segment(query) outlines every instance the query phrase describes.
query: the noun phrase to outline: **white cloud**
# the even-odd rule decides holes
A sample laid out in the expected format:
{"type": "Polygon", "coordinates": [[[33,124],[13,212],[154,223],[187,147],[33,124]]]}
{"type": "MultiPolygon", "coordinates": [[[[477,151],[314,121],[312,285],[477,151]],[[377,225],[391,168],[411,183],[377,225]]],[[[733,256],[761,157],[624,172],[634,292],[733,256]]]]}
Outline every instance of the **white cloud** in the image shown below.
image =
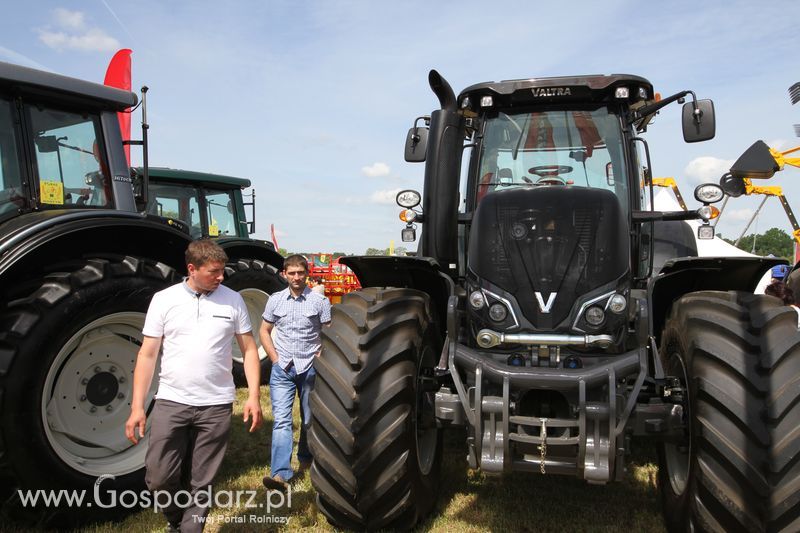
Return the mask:
{"type": "Polygon", "coordinates": [[[784,151],[794,147],[797,145],[792,141],[788,140],[780,138],[782,139],[776,139],[765,142],[768,146],[778,151],[784,151]]]}
{"type": "Polygon", "coordinates": [[[749,208],[744,208],[740,209],[725,210],[722,215],[727,221],[749,221],[753,215],[755,211],[749,208]]]}
{"type": "Polygon", "coordinates": [[[396,197],[401,189],[396,189],[375,191],[370,197],[370,201],[374,203],[385,204],[394,204],[396,201],[396,197]]]}
{"type": "Polygon", "coordinates": [[[72,30],[81,30],[85,28],[84,12],[76,11],[72,11],[62,8],[57,8],[52,12],[56,22],[59,27],[72,30]]]}
{"type": "Polygon", "coordinates": [[[120,48],[120,42],[100,28],[88,28],[83,13],[60,8],[53,11],[53,15],[57,29],[47,27],[38,30],[40,41],[49,47],[60,51],[64,50],[97,51],[103,52],[114,51],[120,48]]]}
{"type": "Polygon", "coordinates": [[[379,177],[388,176],[390,173],[390,167],[386,164],[381,162],[377,162],[370,166],[361,167],[362,174],[368,177],[379,177]]]}
{"type": "Polygon", "coordinates": [[[728,172],[735,160],[726,160],[708,156],[702,156],[694,159],[688,163],[684,170],[685,176],[698,183],[709,182],[717,183],[722,175],[728,172]]]}

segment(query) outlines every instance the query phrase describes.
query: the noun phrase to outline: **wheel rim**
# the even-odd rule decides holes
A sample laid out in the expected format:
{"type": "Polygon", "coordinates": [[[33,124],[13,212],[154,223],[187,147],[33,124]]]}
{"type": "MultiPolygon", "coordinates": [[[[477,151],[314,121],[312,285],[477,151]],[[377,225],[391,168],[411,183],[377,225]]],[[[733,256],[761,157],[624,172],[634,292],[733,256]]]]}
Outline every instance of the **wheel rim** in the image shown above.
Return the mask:
{"type": "MultiPolygon", "coordinates": [[[[42,394],[41,415],[46,437],[52,449],[71,468],[85,474],[98,476],[104,474],[124,475],[144,467],[146,445],[133,446],[127,439],[122,428],[130,414],[130,403],[136,357],[142,341],[141,329],[144,323],[145,314],[138,312],[120,312],[105,316],[89,323],[69,338],[56,355],[47,373],[42,394]]],[[[156,391],[158,379],[152,381],[145,404],[149,409],[156,391]]]]}
{"type": "Polygon", "coordinates": [[[677,495],[683,494],[687,487],[691,465],[691,416],[689,400],[689,387],[688,376],[683,358],[677,351],[672,351],[669,355],[667,369],[668,375],[678,376],[684,389],[683,416],[686,428],[685,440],[678,444],[666,442],[663,444],[664,450],[664,456],[667,468],[668,479],[673,492],[677,495]]]}
{"type": "Polygon", "coordinates": [[[432,378],[425,373],[432,370],[432,363],[435,359],[432,349],[426,346],[423,351],[423,355],[416,375],[417,389],[422,392],[417,395],[415,414],[415,426],[417,459],[420,471],[424,475],[428,475],[432,468],[435,458],[437,446],[438,432],[435,423],[435,392],[426,392],[423,383],[432,378]]]}
{"type": "MultiPolygon", "coordinates": [[[[238,292],[243,299],[247,308],[259,355],[259,360],[263,360],[267,357],[267,353],[261,344],[260,337],[258,333],[261,325],[262,315],[269,297],[267,293],[259,289],[253,288],[247,288],[238,292]]],[[[243,364],[243,355],[237,342],[234,338],[233,343],[232,358],[236,363],[243,364]]]]}

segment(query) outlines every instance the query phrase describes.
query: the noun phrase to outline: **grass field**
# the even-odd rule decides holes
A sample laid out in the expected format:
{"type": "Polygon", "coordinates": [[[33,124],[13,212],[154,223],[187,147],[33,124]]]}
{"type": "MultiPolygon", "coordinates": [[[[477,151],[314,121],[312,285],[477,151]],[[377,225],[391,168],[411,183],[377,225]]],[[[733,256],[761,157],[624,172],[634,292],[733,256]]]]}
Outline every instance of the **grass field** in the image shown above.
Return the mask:
{"type": "MultiPolygon", "coordinates": [[[[636,449],[623,482],[597,487],[572,478],[516,474],[495,478],[467,468],[463,431],[446,433],[440,490],[436,509],[430,518],[418,527],[420,531],[448,532],[601,531],[655,532],[664,530],[655,480],[657,471],[652,448],[636,449]]],[[[314,491],[306,472],[293,486],[290,508],[285,501],[283,508],[264,509],[269,502],[276,508],[281,498],[273,493],[271,500],[260,482],[267,469],[270,451],[271,413],[269,409],[268,388],[264,386],[262,399],[265,416],[265,425],[254,434],[249,434],[241,419],[241,404],[246,391],[240,388],[235,410],[230,446],[215,485],[215,491],[257,491],[254,502],[263,508],[248,509],[243,505],[213,508],[205,532],[259,531],[335,531],[316,508],[314,491]],[[277,517],[288,517],[288,524],[276,525],[277,517]]],[[[79,530],[93,533],[165,531],[166,522],[162,515],[148,509],[112,521],[97,523],[79,530]]],[[[0,519],[0,531],[59,529],[64,526],[45,513],[33,516],[22,511],[19,502],[12,499],[4,504],[0,519]]],[[[296,427],[299,418],[295,401],[296,427]]]]}

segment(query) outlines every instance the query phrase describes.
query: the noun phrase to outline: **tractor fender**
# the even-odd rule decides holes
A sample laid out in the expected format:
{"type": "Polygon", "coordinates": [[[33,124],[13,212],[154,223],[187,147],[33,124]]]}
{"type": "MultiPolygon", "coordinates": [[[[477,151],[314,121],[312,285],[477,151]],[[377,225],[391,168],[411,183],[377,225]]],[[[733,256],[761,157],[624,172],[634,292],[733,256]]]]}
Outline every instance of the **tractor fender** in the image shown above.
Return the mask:
{"type": "Polygon", "coordinates": [[[241,259],[255,259],[263,261],[272,266],[279,272],[283,270],[284,257],[279,254],[275,249],[273,244],[267,241],[262,241],[253,239],[239,238],[221,238],[216,241],[225,251],[228,256],[230,261],[235,261],[241,259]]]}
{"type": "Polygon", "coordinates": [[[0,225],[0,291],[0,301],[5,299],[6,289],[19,280],[32,278],[46,265],[90,256],[129,255],[151,259],[166,264],[180,273],[185,272],[184,255],[187,246],[191,239],[182,222],[150,215],[110,210],[58,211],[42,212],[18,217],[7,224],[0,225]]]}
{"type": "Polygon", "coordinates": [[[734,291],[753,292],[766,271],[779,264],[785,264],[786,260],[779,258],[755,257],[685,257],[667,261],[656,276],[650,279],[648,284],[650,327],[650,334],[655,336],[659,342],[662,330],[673,303],[689,292],[712,290],[717,291],[734,291]]]}
{"type": "Polygon", "coordinates": [[[433,258],[401,256],[349,256],[340,258],[339,262],[351,268],[356,275],[362,287],[386,287],[411,288],[425,292],[432,298],[437,315],[442,321],[447,315],[447,304],[449,296],[454,293],[454,287],[452,279],[442,271],[437,261],[433,258]]]}

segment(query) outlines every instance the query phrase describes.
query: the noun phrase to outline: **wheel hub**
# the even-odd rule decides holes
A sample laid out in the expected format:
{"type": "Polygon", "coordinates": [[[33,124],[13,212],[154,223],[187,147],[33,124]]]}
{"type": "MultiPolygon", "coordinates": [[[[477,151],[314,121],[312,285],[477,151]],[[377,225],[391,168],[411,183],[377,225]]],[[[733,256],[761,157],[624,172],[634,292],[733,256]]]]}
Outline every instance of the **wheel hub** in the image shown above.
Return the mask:
{"type": "Polygon", "coordinates": [[[119,386],[116,378],[111,372],[101,372],[94,375],[89,381],[86,388],[86,397],[89,402],[96,406],[105,406],[111,403],[116,397],[119,391],[119,386]]]}

